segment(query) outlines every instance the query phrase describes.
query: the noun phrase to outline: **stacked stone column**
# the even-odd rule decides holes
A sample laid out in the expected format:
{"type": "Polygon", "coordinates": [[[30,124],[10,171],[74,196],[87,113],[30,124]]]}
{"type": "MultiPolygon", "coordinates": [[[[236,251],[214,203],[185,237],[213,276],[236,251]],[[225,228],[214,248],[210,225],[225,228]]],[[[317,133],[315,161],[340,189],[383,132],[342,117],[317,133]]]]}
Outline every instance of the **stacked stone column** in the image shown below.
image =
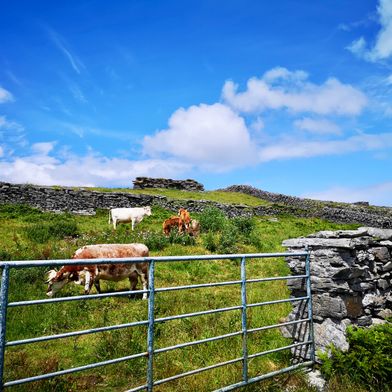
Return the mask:
{"type": "MultiPolygon", "coordinates": [[[[344,350],[348,348],[346,336],[346,329],[348,325],[368,326],[384,322],[387,318],[392,316],[392,295],[391,291],[392,265],[392,230],[363,227],[356,230],[340,231],[323,231],[304,238],[297,238],[284,241],[283,245],[290,251],[304,250],[307,245],[311,251],[310,260],[315,343],[317,350],[325,351],[330,343],[344,350]]],[[[283,333],[297,342],[306,339],[308,332],[308,326],[301,325],[285,328],[283,333]]],[[[293,297],[306,296],[305,279],[295,279],[288,281],[289,288],[293,297]]],[[[293,275],[304,274],[304,258],[288,257],[287,261],[293,275]]],[[[307,317],[307,307],[304,300],[295,304],[292,311],[288,317],[290,321],[303,317],[307,317]]],[[[294,353],[297,357],[304,358],[309,357],[309,352],[304,349],[299,349],[294,353]]]]}

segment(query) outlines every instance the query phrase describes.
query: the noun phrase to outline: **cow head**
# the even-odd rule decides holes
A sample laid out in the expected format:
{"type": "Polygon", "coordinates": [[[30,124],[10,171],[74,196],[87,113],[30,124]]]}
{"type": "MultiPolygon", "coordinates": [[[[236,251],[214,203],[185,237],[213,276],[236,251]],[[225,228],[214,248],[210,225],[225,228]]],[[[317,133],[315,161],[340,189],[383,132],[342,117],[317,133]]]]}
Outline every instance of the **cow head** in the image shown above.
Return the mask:
{"type": "Polygon", "coordinates": [[[144,210],[147,216],[151,216],[151,208],[150,206],[146,206],[145,205],[144,210]]]}
{"type": "Polygon", "coordinates": [[[73,281],[79,282],[81,277],[75,272],[64,271],[63,268],[58,271],[54,269],[48,272],[48,278],[46,282],[48,285],[46,295],[50,297],[54,296],[57,292],[61,290],[68,282],[73,281]]]}

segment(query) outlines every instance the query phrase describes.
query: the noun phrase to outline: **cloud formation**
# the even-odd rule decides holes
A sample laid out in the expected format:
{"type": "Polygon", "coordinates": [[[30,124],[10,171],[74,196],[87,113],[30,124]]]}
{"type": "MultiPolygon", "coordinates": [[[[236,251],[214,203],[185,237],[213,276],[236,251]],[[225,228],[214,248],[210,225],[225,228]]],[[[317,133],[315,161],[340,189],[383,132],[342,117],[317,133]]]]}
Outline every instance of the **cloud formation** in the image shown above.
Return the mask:
{"type": "Polygon", "coordinates": [[[244,119],[237,114],[228,107],[219,103],[211,105],[201,104],[197,106],[192,106],[188,109],[180,108],[170,117],[167,129],[159,131],[154,135],[145,137],[143,142],[144,154],[151,156],[170,156],[176,159],[205,168],[216,171],[226,170],[254,162],[256,150],[253,145],[247,128],[244,119]]]}
{"type": "Polygon", "coordinates": [[[324,191],[304,194],[303,197],[320,200],[338,201],[351,203],[359,201],[367,201],[374,205],[391,205],[392,201],[391,197],[392,193],[392,182],[385,182],[363,187],[346,187],[336,186],[324,191]]]}
{"type": "Polygon", "coordinates": [[[330,155],[337,155],[357,152],[362,151],[374,151],[383,150],[388,148],[392,148],[392,133],[384,133],[380,134],[362,134],[339,140],[302,141],[292,138],[287,138],[259,149],[259,158],[260,162],[265,162],[282,159],[301,158],[305,158],[330,155]]]}
{"type": "Polygon", "coordinates": [[[16,183],[31,183],[43,185],[86,186],[94,186],[103,185],[111,187],[131,185],[132,179],[137,176],[155,176],[176,178],[180,174],[190,170],[189,166],[178,161],[153,159],[136,161],[125,159],[109,158],[92,153],[82,157],[68,154],[63,160],[54,156],[55,142],[46,142],[33,144],[29,155],[0,161],[0,181],[16,183]]]}
{"type": "Polygon", "coordinates": [[[13,97],[11,93],[5,89],[0,86],[0,103],[4,103],[9,101],[13,101],[13,97]]]}
{"type": "Polygon", "coordinates": [[[231,81],[226,81],[223,87],[222,94],[223,101],[236,110],[245,113],[259,113],[268,110],[286,109],[294,113],[313,113],[321,115],[359,115],[367,103],[366,96],[359,90],[348,84],[344,84],[335,78],[329,78],[322,85],[317,85],[308,81],[308,75],[302,71],[296,71],[292,72],[282,67],[278,67],[269,71],[261,78],[254,77],[248,80],[246,90],[238,93],[238,85],[231,81]]]}
{"type": "Polygon", "coordinates": [[[294,126],[299,129],[306,131],[310,133],[321,135],[341,135],[342,133],[341,129],[334,123],[328,120],[323,119],[302,118],[294,122],[294,126]]]}
{"type": "Polygon", "coordinates": [[[51,40],[55,45],[62,53],[66,58],[69,62],[74,71],[79,74],[81,73],[81,70],[85,68],[84,64],[80,61],[76,55],[71,53],[70,49],[68,49],[64,39],[63,37],[52,29],[48,27],[45,27],[51,40]]]}
{"type": "Polygon", "coordinates": [[[389,0],[380,0],[377,9],[379,19],[378,21],[381,26],[376,38],[373,46],[369,47],[365,39],[362,37],[353,41],[347,48],[350,51],[357,56],[371,62],[376,62],[388,59],[392,54],[392,2],[389,0]]]}

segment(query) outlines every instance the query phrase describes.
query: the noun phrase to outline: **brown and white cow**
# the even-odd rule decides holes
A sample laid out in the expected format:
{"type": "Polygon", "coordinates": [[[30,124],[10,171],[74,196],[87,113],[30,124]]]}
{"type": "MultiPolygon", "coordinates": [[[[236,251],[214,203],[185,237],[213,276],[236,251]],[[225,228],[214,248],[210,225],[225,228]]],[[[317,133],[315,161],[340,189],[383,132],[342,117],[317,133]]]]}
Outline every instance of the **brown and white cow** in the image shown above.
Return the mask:
{"type": "Polygon", "coordinates": [[[185,209],[184,208],[180,208],[178,214],[178,215],[182,220],[184,223],[186,229],[188,229],[189,225],[191,220],[189,212],[185,209]]]}
{"type": "Polygon", "coordinates": [[[200,224],[198,220],[194,219],[192,219],[187,229],[187,233],[191,236],[197,237],[200,233],[200,224]]]}
{"type": "Polygon", "coordinates": [[[172,228],[177,228],[179,233],[183,233],[185,226],[184,222],[180,217],[176,216],[172,216],[172,217],[165,220],[162,225],[164,234],[168,236],[169,235],[172,228]]]}
{"type": "MultiPolygon", "coordinates": [[[[119,281],[128,278],[130,282],[131,290],[134,291],[137,285],[139,275],[143,286],[143,290],[147,290],[148,282],[148,262],[140,263],[107,264],[85,265],[72,265],[64,266],[58,271],[54,270],[48,271],[48,284],[47,295],[51,297],[64,287],[67,283],[71,282],[84,285],[84,294],[90,294],[93,283],[99,294],[101,291],[100,284],[100,280],[104,280],[119,281]]],[[[77,250],[72,257],[72,259],[118,258],[139,257],[148,257],[149,253],[148,249],[144,244],[136,243],[130,244],[107,244],[87,245],[77,250]]],[[[147,293],[143,293],[143,299],[147,299],[147,293]]]]}

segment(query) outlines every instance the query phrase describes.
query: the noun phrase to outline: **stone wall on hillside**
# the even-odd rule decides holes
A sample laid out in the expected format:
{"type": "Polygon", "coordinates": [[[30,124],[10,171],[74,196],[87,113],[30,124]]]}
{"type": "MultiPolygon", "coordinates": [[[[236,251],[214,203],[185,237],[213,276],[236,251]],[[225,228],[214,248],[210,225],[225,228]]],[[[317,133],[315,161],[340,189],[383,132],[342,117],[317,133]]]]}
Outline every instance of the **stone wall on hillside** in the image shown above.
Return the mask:
{"type": "Polygon", "coordinates": [[[162,178],[141,177],[137,177],[133,182],[133,188],[136,189],[157,188],[166,189],[171,189],[191,191],[204,191],[204,186],[200,183],[192,179],[181,180],[177,180],[162,178]]]}
{"type": "Polygon", "coordinates": [[[221,210],[229,217],[241,216],[245,217],[256,216],[276,216],[283,214],[301,217],[318,217],[341,223],[358,223],[364,225],[378,227],[392,227],[392,215],[388,215],[387,210],[392,210],[385,208],[386,214],[380,215],[378,210],[373,213],[373,209],[364,210],[365,206],[349,210],[342,208],[328,208],[328,215],[323,207],[321,212],[317,209],[302,209],[295,206],[279,204],[265,205],[254,207],[243,205],[232,205],[204,200],[174,200],[163,196],[142,194],[135,194],[127,192],[102,192],[79,188],[72,188],[40,186],[25,184],[13,184],[0,182],[0,204],[9,203],[27,204],[46,211],[66,211],[79,214],[94,214],[97,208],[107,209],[117,207],[131,207],[151,205],[157,205],[176,213],[180,207],[186,208],[191,212],[202,212],[208,207],[215,207],[221,210]]]}
{"type": "Polygon", "coordinates": [[[281,206],[283,213],[289,213],[295,216],[302,217],[316,217],[327,220],[340,223],[356,223],[364,225],[385,228],[392,228],[392,208],[388,207],[383,207],[369,206],[367,202],[359,202],[351,204],[347,203],[341,203],[308,199],[268,192],[246,185],[234,185],[222,190],[226,191],[239,192],[263,199],[281,206]]]}
{"type": "MultiPolygon", "coordinates": [[[[324,231],[302,238],[285,240],[282,245],[292,252],[303,250],[308,246],[310,250],[310,265],[315,339],[317,349],[325,350],[330,343],[342,349],[347,349],[348,345],[345,332],[348,325],[367,326],[384,322],[387,318],[392,316],[392,230],[366,227],[362,227],[356,230],[342,231],[324,231]]],[[[306,296],[305,279],[299,278],[287,281],[292,297],[299,297],[306,296]]],[[[284,329],[286,335],[297,341],[302,341],[308,332],[308,325],[294,325],[284,329]]],[[[303,258],[295,257],[287,257],[287,261],[293,275],[305,274],[305,263],[303,258]]],[[[308,316],[304,301],[296,302],[288,318],[289,321],[308,316]]],[[[295,351],[296,356],[305,357],[309,354],[303,348],[295,351]]]]}
{"type": "Polygon", "coordinates": [[[106,209],[117,207],[133,207],[151,205],[155,205],[173,211],[176,215],[180,207],[185,208],[191,212],[201,212],[210,207],[215,207],[221,210],[229,217],[242,216],[253,216],[254,212],[252,208],[244,205],[230,205],[204,200],[175,200],[169,199],[163,196],[140,194],[135,194],[127,192],[106,192],[92,191],[83,189],[65,188],[4,183],[0,182],[0,204],[10,203],[13,204],[26,204],[40,209],[46,211],[66,211],[77,214],[90,215],[94,215],[97,208],[106,209]]]}

